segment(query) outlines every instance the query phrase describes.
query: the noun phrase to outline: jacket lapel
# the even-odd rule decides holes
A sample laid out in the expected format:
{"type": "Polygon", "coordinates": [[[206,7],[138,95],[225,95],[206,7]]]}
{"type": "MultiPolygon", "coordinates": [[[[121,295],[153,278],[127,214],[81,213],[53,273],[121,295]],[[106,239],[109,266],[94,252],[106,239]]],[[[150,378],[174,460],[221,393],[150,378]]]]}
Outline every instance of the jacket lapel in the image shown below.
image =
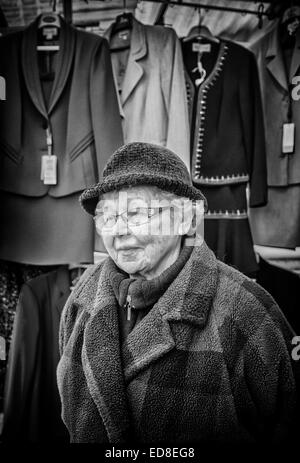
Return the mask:
{"type": "MultiPolygon", "coordinates": [[[[121,100],[123,106],[141,79],[144,73],[143,67],[139,61],[146,56],[147,52],[147,43],[145,29],[143,25],[138,21],[134,18],[132,18],[132,27],[131,40],[130,51],[126,68],[126,70],[122,87],[122,91],[121,100]]],[[[110,27],[105,34],[105,36],[110,43],[111,34],[113,26],[110,27]]]]}
{"type": "Polygon", "coordinates": [[[36,47],[37,43],[37,31],[39,16],[24,32],[22,47],[22,65],[25,82],[30,96],[34,104],[40,113],[47,119],[59,98],[62,92],[69,74],[73,58],[75,43],[75,35],[74,30],[61,19],[60,42],[60,49],[58,53],[57,67],[53,84],[49,105],[49,110],[47,111],[44,99],[40,80],[36,47]]]}
{"type": "Polygon", "coordinates": [[[290,71],[290,82],[292,82],[292,78],[297,75],[299,74],[300,60],[300,27],[297,32],[295,46],[292,58],[291,66],[290,71]]]}
{"type": "Polygon", "coordinates": [[[86,327],[82,353],[83,357],[83,366],[89,391],[96,405],[105,426],[108,436],[110,442],[117,443],[125,442],[129,437],[129,421],[127,408],[125,386],[121,363],[118,320],[117,309],[114,293],[107,278],[106,263],[104,263],[98,284],[98,291],[95,304],[91,312],[89,320],[86,327]]]}
{"type": "Polygon", "coordinates": [[[204,242],[201,246],[195,247],[189,259],[180,274],[173,282],[158,302],[152,309],[129,334],[122,347],[123,351],[125,380],[129,381],[143,369],[148,367],[177,346],[172,334],[172,323],[187,323],[203,328],[206,324],[217,283],[217,260],[204,242]]]}
{"type": "Polygon", "coordinates": [[[49,114],[50,114],[58,100],[63,90],[67,80],[70,70],[73,59],[76,38],[74,29],[70,26],[61,18],[60,43],[60,49],[58,55],[55,77],[53,84],[49,105],[49,114]]]}
{"type": "Polygon", "coordinates": [[[266,65],[269,71],[282,88],[288,93],[288,85],[284,62],[283,59],[281,49],[279,43],[278,32],[278,28],[276,27],[270,37],[269,43],[266,55],[266,59],[267,61],[266,65]]]}
{"type": "Polygon", "coordinates": [[[39,74],[37,52],[36,48],[37,42],[37,28],[39,17],[24,31],[22,45],[22,63],[23,73],[26,85],[30,96],[34,104],[39,112],[47,119],[48,117],[43,95],[41,85],[39,74]]]}

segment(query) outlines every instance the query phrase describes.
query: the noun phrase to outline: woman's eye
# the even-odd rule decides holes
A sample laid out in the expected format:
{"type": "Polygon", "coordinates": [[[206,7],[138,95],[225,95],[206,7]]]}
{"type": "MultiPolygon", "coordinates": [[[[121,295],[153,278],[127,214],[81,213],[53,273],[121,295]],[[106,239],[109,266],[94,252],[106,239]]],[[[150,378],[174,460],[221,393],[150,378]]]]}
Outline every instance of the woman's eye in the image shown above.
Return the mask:
{"type": "Polygon", "coordinates": [[[134,217],[139,214],[139,210],[137,208],[136,210],[132,210],[127,212],[128,217],[130,218],[134,217]]]}
{"type": "Polygon", "coordinates": [[[104,218],[103,219],[105,224],[107,224],[115,222],[115,216],[111,216],[111,215],[109,216],[104,216],[104,218]]]}

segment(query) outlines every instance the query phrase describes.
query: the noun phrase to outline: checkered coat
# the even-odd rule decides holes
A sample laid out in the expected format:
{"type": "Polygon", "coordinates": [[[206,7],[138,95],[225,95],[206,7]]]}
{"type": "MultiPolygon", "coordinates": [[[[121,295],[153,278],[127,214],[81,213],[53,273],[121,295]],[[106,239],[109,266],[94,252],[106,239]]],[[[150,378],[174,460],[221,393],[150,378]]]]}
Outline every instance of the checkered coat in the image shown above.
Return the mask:
{"type": "Polygon", "coordinates": [[[68,300],[61,319],[60,336],[61,359],[57,371],[58,385],[62,403],[62,416],[70,434],[71,442],[125,443],[130,441],[147,443],[162,442],[190,443],[215,442],[250,442],[285,439],[293,430],[297,407],[296,388],[299,363],[293,361],[289,351],[294,334],[274,301],[262,288],[237,271],[218,261],[205,244],[194,249],[183,269],[152,309],[131,332],[120,349],[116,300],[107,273],[107,261],[88,270],[68,300]]]}

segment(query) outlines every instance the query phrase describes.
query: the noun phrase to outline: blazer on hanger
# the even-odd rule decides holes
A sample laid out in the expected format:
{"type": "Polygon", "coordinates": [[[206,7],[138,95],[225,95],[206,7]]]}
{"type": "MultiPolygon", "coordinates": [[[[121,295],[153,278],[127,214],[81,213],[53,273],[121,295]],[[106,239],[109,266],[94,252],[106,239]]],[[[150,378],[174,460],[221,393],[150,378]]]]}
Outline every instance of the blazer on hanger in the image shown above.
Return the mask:
{"type": "Polygon", "coordinates": [[[23,31],[10,34],[0,39],[0,75],[6,79],[6,101],[0,101],[0,212],[4,224],[0,230],[0,258],[7,260],[39,265],[64,264],[71,262],[93,262],[94,230],[93,221],[88,219],[79,206],[78,199],[80,192],[98,181],[108,157],[123,143],[121,122],[113,79],[110,55],[106,39],[78,30],[61,20],[59,43],[60,49],[56,54],[55,76],[49,98],[45,98],[45,83],[41,82],[37,48],[37,33],[39,17],[23,31]],[[47,153],[46,131],[47,125],[51,127],[53,139],[53,154],[57,156],[58,174],[57,185],[45,185],[41,178],[41,157],[47,153]]]}
{"type": "Polygon", "coordinates": [[[265,36],[255,43],[252,48],[257,58],[263,101],[264,118],[266,134],[267,173],[268,193],[269,202],[264,208],[250,211],[251,226],[255,244],[287,248],[294,248],[300,245],[300,100],[294,99],[292,94],[293,86],[293,78],[300,75],[300,29],[298,29],[290,63],[290,69],[286,71],[284,53],[280,41],[278,24],[265,36]],[[286,154],[282,153],[283,124],[289,122],[289,104],[291,108],[292,121],[295,125],[294,153],[286,154]]]}
{"type": "Polygon", "coordinates": [[[44,101],[39,74],[37,55],[37,19],[23,31],[0,38],[0,75],[6,79],[6,101],[0,103],[0,190],[28,196],[42,196],[46,194],[55,197],[61,197],[84,189],[97,181],[109,156],[123,142],[116,95],[113,83],[110,57],[106,40],[94,35],[79,31],[61,20],[60,45],[56,72],[48,107],[44,101]],[[54,152],[58,157],[58,184],[53,186],[45,185],[40,178],[42,154],[47,154],[46,135],[46,124],[50,124],[53,135],[54,152]]]}
{"type": "Polygon", "coordinates": [[[286,186],[300,183],[300,100],[293,99],[292,94],[292,81],[294,77],[300,75],[300,29],[297,30],[295,46],[292,57],[290,71],[286,73],[282,49],[279,38],[279,29],[277,24],[270,32],[255,43],[252,47],[257,59],[262,94],[265,125],[268,181],[268,186],[286,186]],[[295,124],[295,145],[293,154],[282,154],[282,142],[283,124],[288,122],[288,114],[289,104],[291,104],[292,112],[292,120],[295,124]]]}
{"type": "MultiPolygon", "coordinates": [[[[125,142],[141,141],[166,146],[180,156],[190,170],[189,129],[189,125],[183,63],[180,44],[175,32],[171,29],[160,26],[151,26],[142,24],[133,17],[129,54],[119,99],[125,142]]],[[[110,42],[113,25],[106,31],[105,36],[110,42]]]]}

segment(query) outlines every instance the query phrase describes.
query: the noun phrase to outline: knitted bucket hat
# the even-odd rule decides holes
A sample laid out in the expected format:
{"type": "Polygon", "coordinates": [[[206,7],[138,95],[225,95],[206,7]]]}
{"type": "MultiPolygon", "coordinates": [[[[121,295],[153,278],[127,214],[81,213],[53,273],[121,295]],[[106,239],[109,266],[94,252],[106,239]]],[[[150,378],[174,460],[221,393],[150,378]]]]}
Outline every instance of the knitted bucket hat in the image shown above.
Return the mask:
{"type": "Polygon", "coordinates": [[[81,195],[79,199],[82,206],[88,213],[94,215],[96,206],[102,194],[132,186],[145,185],[156,186],[163,190],[194,200],[203,200],[205,204],[205,210],[207,205],[206,199],[199,189],[194,187],[187,169],[182,160],[173,152],[163,147],[148,143],[135,142],[124,145],[116,150],[108,160],[103,172],[100,182],[85,190],[81,195]]]}

